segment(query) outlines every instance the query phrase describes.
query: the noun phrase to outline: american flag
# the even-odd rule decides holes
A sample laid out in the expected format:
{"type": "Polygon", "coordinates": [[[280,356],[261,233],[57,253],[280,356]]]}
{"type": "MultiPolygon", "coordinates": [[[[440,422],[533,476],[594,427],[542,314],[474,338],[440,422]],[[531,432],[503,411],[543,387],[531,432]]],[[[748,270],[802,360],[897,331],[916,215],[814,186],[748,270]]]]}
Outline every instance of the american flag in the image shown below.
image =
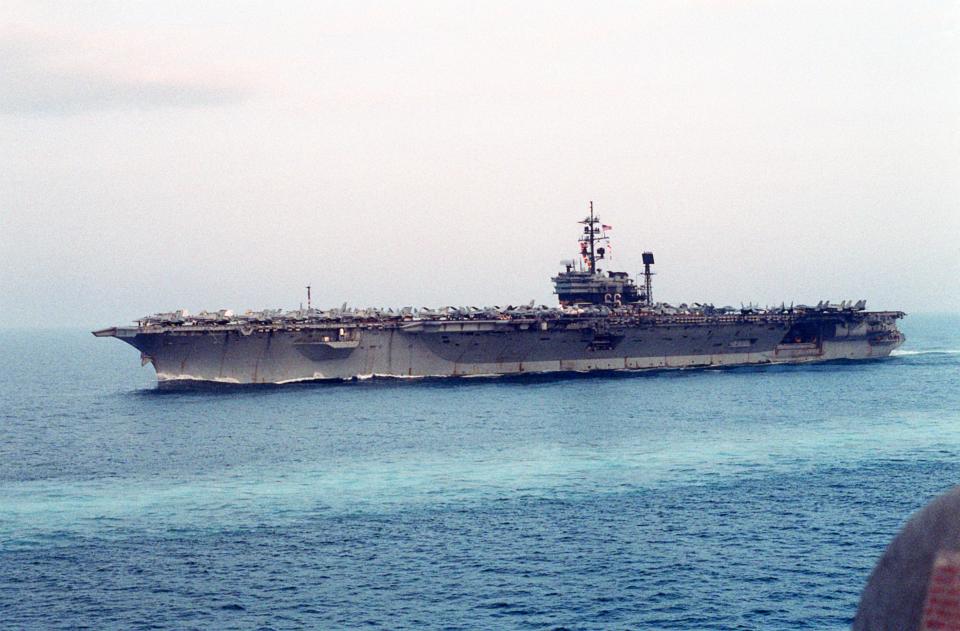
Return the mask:
{"type": "Polygon", "coordinates": [[[607,231],[612,230],[612,226],[608,225],[602,224],[602,230],[607,231]]]}

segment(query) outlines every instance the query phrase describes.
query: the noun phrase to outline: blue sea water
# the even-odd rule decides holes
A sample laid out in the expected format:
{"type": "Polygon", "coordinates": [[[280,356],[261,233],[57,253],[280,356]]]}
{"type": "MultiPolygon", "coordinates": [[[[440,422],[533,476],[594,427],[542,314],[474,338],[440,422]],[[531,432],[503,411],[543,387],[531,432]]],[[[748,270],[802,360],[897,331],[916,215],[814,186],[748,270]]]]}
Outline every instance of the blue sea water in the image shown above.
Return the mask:
{"type": "Polygon", "coordinates": [[[879,554],[912,512],[960,481],[960,316],[913,316],[902,323],[909,342],[894,357],[880,361],[802,366],[511,379],[392,381],[160,390],[132,348],[79,331],[0,331],[0,624],[5,628],[181,629],[426,628],[840,629],[850,625],[862,587],[879,554]]]}

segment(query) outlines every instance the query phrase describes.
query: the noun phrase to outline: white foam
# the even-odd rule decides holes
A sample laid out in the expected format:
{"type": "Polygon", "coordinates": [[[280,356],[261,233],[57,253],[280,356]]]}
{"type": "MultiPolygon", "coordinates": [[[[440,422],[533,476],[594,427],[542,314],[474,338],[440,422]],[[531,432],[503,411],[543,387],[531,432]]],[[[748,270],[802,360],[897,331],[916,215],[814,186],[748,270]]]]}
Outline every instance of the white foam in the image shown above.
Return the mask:
{"type": "Polygon", "coordinates": [[[926,350],[904,350],[896,349],[890,352],[892,356],[906,356],[929,355],[949,355],[960,354],[960,349],[948,349],[926,350]]]}
{"type": "Polygon", "coordinates": [[[281,380],[274,382],[264,382],[270,384],[279,385],[315,381],[319,380],[328,379],[320,373],[314,373],[314,376],[296,378],[281,380]]]}
{"type": "Polygon", "coordinates": [[[187,374],[174,374],[159,372],[158,371],[157,376],[158,381],[188,381],[211,382],[237,384],[242,383],[235,378],[229,377],[217,377],[213,378],[203,377],[199,377],[187,374]]]}
{"type": "Polygon", "coordinates": [[[350,377],[328,377],[315,372],[314,376],[282,380],[274,382],[265,382],[279,385],[320,380],[359,381],[365,381],[375,379],[398,379],[411,380],[433,378],[448,377],[451,375],[405,375],[383,374],[378,373],[360,374],[350,377]]]}
{"type": "Polygon", "coordinates": [[[430,375],[405,375],[391,374],[383,373],[385,374],[375,373],[372,377],[379,379],[404,379],[408,380],[436,378],[447,378],[453,375],[436,374],[430,375]]]}

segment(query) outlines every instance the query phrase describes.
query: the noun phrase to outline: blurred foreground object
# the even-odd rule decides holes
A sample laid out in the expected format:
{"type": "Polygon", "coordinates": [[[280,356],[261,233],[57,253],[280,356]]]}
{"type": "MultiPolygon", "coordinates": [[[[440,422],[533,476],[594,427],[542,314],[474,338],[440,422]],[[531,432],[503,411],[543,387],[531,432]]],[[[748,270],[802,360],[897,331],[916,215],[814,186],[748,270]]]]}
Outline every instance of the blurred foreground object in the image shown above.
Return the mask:
{"type": "Polygon", "coordinates": [[[863,592],[853,627],[853,631],[875,631],[886,630],[907,631],[960,630],[960,486],[937,498],[913,516],[888,547],[874,569],[863,592]]]}

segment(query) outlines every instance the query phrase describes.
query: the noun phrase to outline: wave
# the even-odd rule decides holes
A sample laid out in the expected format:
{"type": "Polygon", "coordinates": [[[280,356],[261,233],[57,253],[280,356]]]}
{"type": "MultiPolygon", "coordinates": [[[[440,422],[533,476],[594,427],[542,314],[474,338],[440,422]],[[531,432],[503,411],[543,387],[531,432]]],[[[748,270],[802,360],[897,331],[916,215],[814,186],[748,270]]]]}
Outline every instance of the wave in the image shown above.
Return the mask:
{"type": "Polygon", "coordinates": [[[240,384],[240,381],[235,378],[229,377],[202,377],[185,374],[176,374],[161,372],[157,372],[157,378],[158,382],[178,382],[182,381],[187,382],[208,382],[222,384],[240,384]]]}
{"type": "Polygon", "coordinates": [[[896,349],[891,352],[891,356],[906,356],[929,355],[949,355],[960,354],[960,349],[946,349],[924,350],[904,350],[896,349]]]}

